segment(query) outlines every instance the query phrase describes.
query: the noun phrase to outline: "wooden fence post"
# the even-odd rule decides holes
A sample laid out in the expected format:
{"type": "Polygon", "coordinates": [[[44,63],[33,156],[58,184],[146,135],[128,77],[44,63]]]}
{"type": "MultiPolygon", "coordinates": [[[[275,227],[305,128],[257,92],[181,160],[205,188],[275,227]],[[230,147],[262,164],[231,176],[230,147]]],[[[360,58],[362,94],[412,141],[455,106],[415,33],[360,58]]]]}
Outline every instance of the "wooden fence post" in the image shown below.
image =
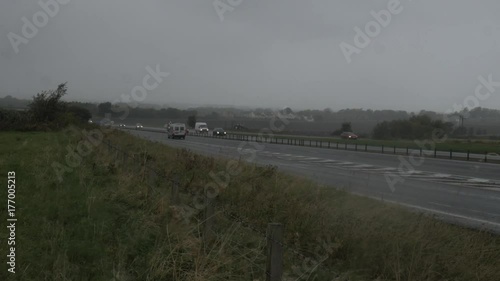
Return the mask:
{"type": "Polygon", "coordinates": [[[266,277],[266,281],[281,281],[283,272],[283,248],[282,244],[283,234],[283,228],[282,224],[278,223],[269,223],[267,230],[267,254],[266,277]]]}

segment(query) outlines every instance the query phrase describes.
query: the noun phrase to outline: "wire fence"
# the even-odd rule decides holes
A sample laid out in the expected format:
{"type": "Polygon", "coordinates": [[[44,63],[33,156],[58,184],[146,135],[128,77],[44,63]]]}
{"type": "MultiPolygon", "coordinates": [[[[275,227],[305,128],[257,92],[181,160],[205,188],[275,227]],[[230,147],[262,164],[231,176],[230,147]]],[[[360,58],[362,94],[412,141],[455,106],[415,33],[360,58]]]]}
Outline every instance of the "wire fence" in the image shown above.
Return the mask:
{"type": "MultiPolygon", "coordinates": [[[[132,173],[140,173],[142,179],[148,186],[151,196],[159,194],[169,194],[170,207],[177,208],[187,207],[191,210],[182,212],[183,221],[189,223],[191,217],[201,217],[202,231],[202,242],[205,252],[209,250],[220,235],[217,231],[217,224],[224,219],[238,226],[240,230],[245,230],[252,234],[254,238],[261,239],[265,246],[258,246],[252,250],[254,260],[265,260],[265,265],[252,263],[265,277],[265,280],[270,281],[284,280],[284,255],[289,254],[302,261],[311,259],[311,252],[305,253],[295,247],[284,242],[283,224],[273,222],[267,223],[267,229],[263,229],[254,225],[236,211],[229,208],[217,199],[220,196],[212,197],[206,190],[202,192],[196,192],[186,187],[181,188],[182,184],[178,176],[169,177],[162,171],[139,158],[136,154],[132,154],[114,144],[109,140],[103,140],[107,151],[120,165],[123,172],[132,173]]],[[[318,262],[313,267],[309,267],[305,270],[297,270],[289,274],[296,276],[291,279],[287,277],[288,280],[307,280],[322,262],[318,262]]],[[[230,242],[246,249],[246,246],[235,240],[230,242]]],[[[245,259],[250,262],[248,255],[241,255],[245,259]]]]}
{"type": "Polygon", "coordinates": [[[446,159],[500,163],[500,154],[486,151],[482,153],[472,152],[469,150],[464,150],[450,149],[446,151],[435,148],[431,149],[425,149],[425,146],[417,148],[408,146],[404,147],[399,147],[395,145],[380,145],[358,144],[356,140],[337,141],[297,138],[292,138],[277,136],[265,136],[242,134],[235,134],[215,135],[207,133],[203,134],[195,133],[190,133],[190,136],[210,138],[214,138],[232,140],[283,145],[298,146],[340,150],[366,152],[409,156],[410,155],[446,159]]]}
{"type": "MultiPolygon", "coordinates": [[[[403,147],[394,145],[359,144],[357,139],[347,140],[342,141],[313,139],[309,139],[302,137],[294,137],[262,135],[257,135],[241,133],[237,134],[233,133],[228,133],[221,135],[210,133],[202,133],[190,132],[189,136],[251,142],[295,146],[310,147],[351,151],[366,152],[385,154],[426,157],[467,161],[476,161],[500,164],[500,154],[494,152],[471,150],[460,149],[438,150],[436,144],[431,141],[427,144],[420,147],[410,146],[403,147]]],[[[164,133],[166,130],[159,128],[142,128],[143,131],[147,131],[164,133]]]]}

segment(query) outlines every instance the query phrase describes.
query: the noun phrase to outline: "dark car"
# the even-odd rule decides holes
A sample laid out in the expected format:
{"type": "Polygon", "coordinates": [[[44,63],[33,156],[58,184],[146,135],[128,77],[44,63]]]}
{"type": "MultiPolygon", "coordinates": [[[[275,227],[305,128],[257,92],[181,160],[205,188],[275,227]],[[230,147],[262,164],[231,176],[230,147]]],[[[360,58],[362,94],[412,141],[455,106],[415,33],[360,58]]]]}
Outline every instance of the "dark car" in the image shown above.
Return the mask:
{"type": "Polygon", "coordinates": [[[241,124],[237,124],[235,125],[234,125],[233,129],[236,130],[247,130],[247,128],[241,124]]]}
{"type": "Polygon", "coordinates": [[[345,132],[341,133],[340,137],[344,139],[351,139],[355,140],[358,139],[358,136],[355,134],[351,132],[345,132]]]}
{"type": "Polygon", "coordinates": [[[225,129],[219,128],[214,128],[213,131],[213,136],[225,136],[226,134],[227,133],[223,130],[225,129]]]}

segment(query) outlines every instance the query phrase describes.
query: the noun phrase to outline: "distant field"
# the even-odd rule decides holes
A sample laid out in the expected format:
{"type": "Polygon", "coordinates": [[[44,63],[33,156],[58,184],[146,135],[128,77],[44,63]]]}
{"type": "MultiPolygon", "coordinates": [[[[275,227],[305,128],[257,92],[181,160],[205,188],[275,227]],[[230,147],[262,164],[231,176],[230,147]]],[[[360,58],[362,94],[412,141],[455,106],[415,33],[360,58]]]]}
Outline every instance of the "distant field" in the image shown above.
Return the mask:
{"type": "MultiPolygon", "coordinates": [[[[271,167],[261,167],[239,163],[240,173],[231,177],[227,187],[220,192],[219,204],[245,220],[245,224],[230,219],[217,212],[216,240],[206,254],[201,243],[201,217],[196,214],[185,224],[176,219],[179,210],[169,208],[169,185],[159,185],[155,191],[148,186],[146,170],[125,168],[104,145],[98,145],[91,154],[82,158],[82,164],[64,174],[62,183],[56,179],[52,164],[68,162],[68,154],[83,138],[65,133],[19,133],[3,132],[0,136],[0,174],[14,170],[18,181],[16,199],[19,219],[17,232],[18,260],[15,279],[4,270],[0,271],[0,280],[188,280],[207,281],[230,280],[264,280],[266,243],[261,234],[244,226],[250,224],[264,232],[268,222],[282,222],[285,226],[285,271],[290,277],[309,262],[318,247],[328,246],[325,256],[315,271],[317,281],[331,281],[333,276],[338,276],[338,280],[430,280],[483,281],[500,280],[500,236],[450,225],[396,206],[353,195],[279,172],[271,167]],[[305,256],[299,256],[293,251],[301,251],[305,256]]],[[[133,137],[126,132],[109,132],[107,137],[116,145],[170,176],[180,175],[181,188],[196,191],[212,180],[210,174],[225,171],[229,161],[206,157],[133,137]]],[[[0,236],[7,237],[6,227],[1,227],[0,236]]],[[[2,189],[0,196],[7,198],[6,189],[2,189]]],[[[0,211],[5,214],[6,204],[1,204],[0,211]]],[[[189,203],[194,198],[182,197],[189,203]]],[[[5,266],[5,254],[2,259],[5,266]]]]}

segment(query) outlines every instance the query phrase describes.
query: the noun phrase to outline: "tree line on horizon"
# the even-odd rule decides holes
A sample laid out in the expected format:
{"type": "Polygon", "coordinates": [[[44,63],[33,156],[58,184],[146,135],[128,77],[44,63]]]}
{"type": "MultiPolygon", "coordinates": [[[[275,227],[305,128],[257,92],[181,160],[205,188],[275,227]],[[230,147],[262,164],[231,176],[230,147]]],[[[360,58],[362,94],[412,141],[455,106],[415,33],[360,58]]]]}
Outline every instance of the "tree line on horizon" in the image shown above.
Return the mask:
{"type": "MultiPolygon", "coordinates": [[[[331,121],[374,120],[388,121],[404,119],[408,119],[413,116],[426,115],[434,120],[443,119],[446,114],[433,111],[423,110],[415,113],[402,110],[379,110],[352,108],[343,109],[335,111],[328,108],[321,110],[310,109],[294,111],[288,107],[280,111],[281,112],[303,116],[312,117],[316,122],[331,121]]],[[[202,106],[194,108],[182,109],[171,107],[157,109],[153,108],[148,108],[147,107],[128,107],[128,116],[136,118],[186,118],[192,115],[214,119],[225,118],[224,116],[244,117],[252,112],[258,115],[263,115],[272,116],[277,111],[268,108],[242,109],[225,107],[221,108],[206,106],[202,106]]],[[[117,108],[121,106],[110,102],[99,103],[79,102],[66,102],[67,104],[84,108],[90,112],[93,116],[105,116],[106,113],[119,116],[124,114],[117,108]]],[[[500,110],[480,107],[477,107],[470,110],[466,109],[457,113],[471,119],[500,119],[500,110]]],[[[26,109],[30,103],[30,100],[16,98],[9,95],[0,99],[0,108],[26,109]]]]}

